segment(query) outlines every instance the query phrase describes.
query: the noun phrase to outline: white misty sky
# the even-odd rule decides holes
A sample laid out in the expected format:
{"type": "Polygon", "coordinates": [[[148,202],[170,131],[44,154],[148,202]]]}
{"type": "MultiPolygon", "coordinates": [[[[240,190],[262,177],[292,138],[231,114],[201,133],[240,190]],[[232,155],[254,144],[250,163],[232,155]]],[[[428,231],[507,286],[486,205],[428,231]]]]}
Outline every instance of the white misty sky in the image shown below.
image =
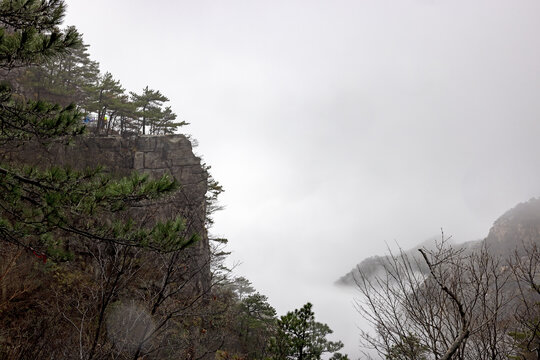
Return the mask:
{"type": "Polygon", "coordinates": [[[231,260],[242,262],[237,271],[251,280],[257,289],[268,296],[280,315],[312,300],[317,317],[332,327],[351,355],[358,355],[357,332],[350,297],[332,288],[332,283],[365,257],[384,253],[388,242],[408,248],[438,233],[441,227],[458,242],[485,237],[493,221],[507,209],[540,193],[539,141],[540,127],[540,2],[533,0],[510,1],[494,0],[334,0],[215,1],[69,0],[66,24],[78,26],[103,72],[108,70],[129,90],[138,92],[147,85],[169,96],[174,111],[191,124],[183,130],[200,141],[197,150],[226,190],[220,201],[227,209],[216,216],[213,232],[230,239],[231,260]]]}

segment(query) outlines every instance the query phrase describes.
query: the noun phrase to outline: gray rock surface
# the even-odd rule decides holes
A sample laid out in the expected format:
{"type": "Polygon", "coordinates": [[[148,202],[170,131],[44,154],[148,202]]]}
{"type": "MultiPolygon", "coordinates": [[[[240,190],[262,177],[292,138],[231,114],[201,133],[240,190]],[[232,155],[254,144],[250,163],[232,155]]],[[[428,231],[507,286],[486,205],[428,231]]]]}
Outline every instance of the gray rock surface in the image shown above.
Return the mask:
{"type": "Polygon", "coordinates": [[[201,164],[201,160],[194,155],[190,141],[186,136],[177,134],[161,136],[147,136],[124,138],[116,136],[102,137],[82,137],[70,145],[55,144],[47,147],[35,143],[13,144],[3,147],[0,151],[4,160],[20,162],[26,164],[40,166],[66,165],[80,170],[88,167],[105,166],[105,171],[118,176],[125,176],[135,171],[146,173],[155,179],[169,173],[181,184],[181,188],[175,195],[152,202],[147,202],[136,208],[130,210],[130,214],[140,222],[152,223],[167,218],[171,218],[180,215],[187,220],[187,235],[198,234],[202,239],[189,250],[188,258],[193,269],[203,270],[198,272],[197,291],[203,291],[209,288],[210,276],[209,259],[210,255],[209,242],[205,228],[207,179],[208,175],[201,164]]]}

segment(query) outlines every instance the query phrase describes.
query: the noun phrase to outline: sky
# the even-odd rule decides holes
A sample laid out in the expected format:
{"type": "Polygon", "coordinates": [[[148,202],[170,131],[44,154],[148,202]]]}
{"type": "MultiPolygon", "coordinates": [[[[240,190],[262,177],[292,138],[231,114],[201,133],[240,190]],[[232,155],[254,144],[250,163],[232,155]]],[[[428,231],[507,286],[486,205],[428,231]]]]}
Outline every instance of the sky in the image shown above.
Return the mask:
{"type": "Polygon", "coordinates": [[[213,234],[229,238],[230,263],[239,263],[234,272],[250,279],[258,290],[267,296],[280,315],[312,301],[317,318],[335,330],[335,338],[345,341],[345,350],[355,359],[359,354],[357,326],[362,326],[352,306],[353,292],[333,287],[333,282],[363,259],[398,246],[408,249],[443,231],[458,243],[485,237],[496,218],[516,204],[540,195],[540,120],[540,2],[533,0],[508,1],[498,0],[272,0],[199,0],[195,1],[169,0],[69,0],[65,25],[74,25],[81,31],[93,57],[130,91],[140,92],[146,85],[168,96],[174,112],[191,125],[183,129],[200,143],[194,150],[211,168],[212,175],[226,188],[220,202],[226,209],[215,215],[213,234]]]}

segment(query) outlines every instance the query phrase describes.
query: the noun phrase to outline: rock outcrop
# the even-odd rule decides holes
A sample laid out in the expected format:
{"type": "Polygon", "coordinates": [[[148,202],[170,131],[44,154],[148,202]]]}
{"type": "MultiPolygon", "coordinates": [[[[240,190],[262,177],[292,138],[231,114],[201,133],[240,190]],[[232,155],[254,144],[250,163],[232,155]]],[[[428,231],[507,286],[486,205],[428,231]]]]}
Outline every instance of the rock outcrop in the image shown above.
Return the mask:
{"type": "Polygon", "coordinates": [[[540,199],[534,198],[526,202],[521,203],[505,213],[495,221],[485,241],[489,249],[495,253],[503,255],[531,244],[540,244],[540,199]]]}
{"type": "Polygon", "coordinates": [[[202,239],[189,250],[189,258],[193,269],[198,269],[197,291],[204,291],[209,288],[210,277],[209,260],[210,254],[209,243],[205,227],[206,206],[205,199],[207,188],[207,173],[201,164],[201,160],[194,155],[191,143],[185,135],[145,136],[126,138],[116,136],[102,137],[82,137],[71,145],[57,145],[46,147],[39,144],[26,143],[22,146],[3,147],[2,156],[6,159],[32,165],[67,165],[79,170],[89,167],[104,166],[106,171],[119,176],[129,175],[133,171],[145,172],[155,179],[167,173],[171,174],[181,185],[180,191],[172,196],[146,204],[130,211],[139,222],[150,222],[179,215],[186,219],[188,235],[198,234],[202,239]]]}

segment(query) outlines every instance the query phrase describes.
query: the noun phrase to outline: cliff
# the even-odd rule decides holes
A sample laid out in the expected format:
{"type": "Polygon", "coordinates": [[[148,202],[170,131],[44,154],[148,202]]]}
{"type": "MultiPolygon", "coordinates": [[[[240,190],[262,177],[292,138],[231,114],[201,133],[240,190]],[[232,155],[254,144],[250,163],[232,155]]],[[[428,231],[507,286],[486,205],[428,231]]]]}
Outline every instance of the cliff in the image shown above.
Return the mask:
{"type": "Polygon", "coordinates": [[[44,166],[51,165],[67,165],[79,170],[89,167],[104,166],[106,171],[116,176],[124,176],[136,171],[146,173],[155,179],[168,172],[180,183],[181,188],[175,195],[156,201],[143,203],[141,207],[131,209],[130,213],[140,222],[151,223],[164,218],[180,215],[187,220],[187,235],[197,234],[202,238],[189,251],[188,257],[193,269],[197,269],[197,291],[203,291],[209,288],[210,276],[209,260],[210,254],[209,244],[205,226],[206,209],[205,196],[207,189],[207,173],[201,164],[201,160],[194,155],[191,143],[185,135],[147,136],[124,138],[116,136],[102,137],[81,137],[71,145],[56,145],[47,147],[37,144],[14,145],[2,148],[2,156],[9,161],[16,161],[27,164],[44,166]]]}
{"type": "Polygon", "coordinates": [[[534,198],[526,202],[517,205],[498,218],[490,230],[488,235],[484,240],[492,252],[503,255],[531,244],[535,243],[540,245],[540,199],[534,198]]]}

